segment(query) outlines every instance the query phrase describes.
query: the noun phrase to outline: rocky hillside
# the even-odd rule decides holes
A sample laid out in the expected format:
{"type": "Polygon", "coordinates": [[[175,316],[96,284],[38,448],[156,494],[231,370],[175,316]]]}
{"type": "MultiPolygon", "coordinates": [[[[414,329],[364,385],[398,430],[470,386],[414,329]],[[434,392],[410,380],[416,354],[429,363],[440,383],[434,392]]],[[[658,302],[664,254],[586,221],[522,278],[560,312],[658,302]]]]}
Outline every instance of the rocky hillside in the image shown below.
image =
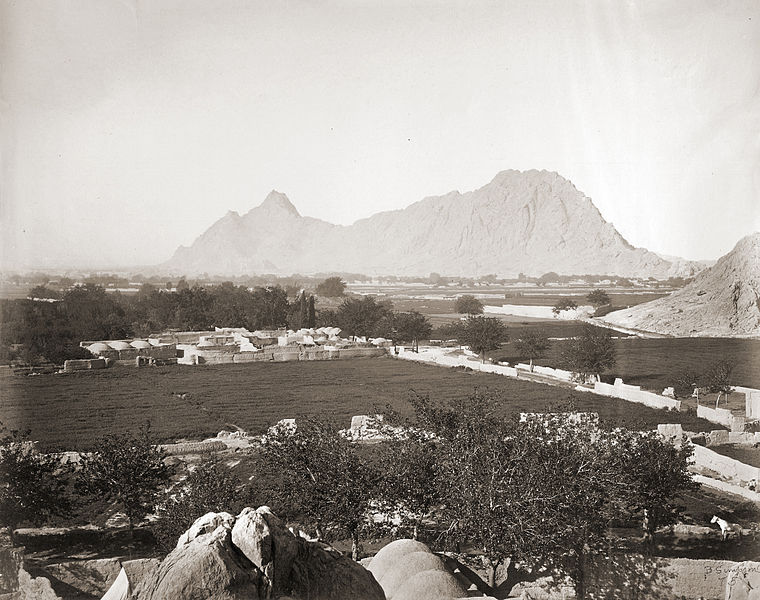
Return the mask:
{"type": "Polygon", "coordinates": [[[218,274],[271,273],[357,272],[372,275],[428,275],[431,271],[451,276],[476,276],[493,273],[501,276],[538,275],[551,271],[561,274],[609,274],[629,277],[648,276],[693,275],[701,266],[695,263],[669,261],[648,250],[631,246],[610,223],[605,221],[590,199],[567,180],[552,171],[501,171],[492,181],[480,189],[462,194],[457,191],[436,197],[429,197],[402,210],[379,213],[345,227],[301,216],[286,196],[273,190],[262,204],[242,216],[232,211],[213,225],[189,247],[180,247],[162,269],[168,272],[191,275],[204,272],[218,274]]]}
{"type": "Polygon", "coordinates": [[[666,297],[628,309],[610,313],[602,319],[608,323],[627,328],[681,337],[693,336],[710,337],[760,337],[760,233],[755,233],[740,240],[731,252],[719,259],[715,265],[699,273],[692,283],[666,297]]]}

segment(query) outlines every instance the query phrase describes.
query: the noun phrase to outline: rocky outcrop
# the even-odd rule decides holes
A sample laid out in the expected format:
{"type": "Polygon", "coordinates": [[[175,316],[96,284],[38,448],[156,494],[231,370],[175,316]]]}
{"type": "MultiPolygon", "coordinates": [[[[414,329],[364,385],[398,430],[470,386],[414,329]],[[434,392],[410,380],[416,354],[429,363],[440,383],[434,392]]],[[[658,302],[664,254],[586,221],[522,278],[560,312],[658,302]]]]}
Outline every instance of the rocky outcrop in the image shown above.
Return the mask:
{"type": "Polygon", "coordinates": [[[158,569],[139,585],[133,594],[137,600],[164,600],[170,598],[178,600],[256,600],[267,597],[262,594],[264,589],[263,574],[231,543],[231,533],[228,522],[224,522],[208,534],[200,532],[195,538],[185,537],[184,541],[164,559],[158,569]]]}
{"type": "Polygon", "coordinates": [[[291,590],[291,574],[294,562],[299,555],[300,547],[299,540],[265,507],[257,509],[245,508],[238,517],[232,530],[232,542],[249,560],[261,570],[266,579],[266,583],[275,597],[291,590]]]}
{"type": "Polygon", "coordinates": [[[236,518],[226,513],[210,513],[198,519],[180,539],[176,548],[166,557],[157,570],[138,586],[133,596],[137,600],[160,600],[168,598],[175,600],[251,600],[288,597],[294,600],[340,600],[348,598],[355,600],[386,600],[382,589],[368,570],[330,547],[295,536],[266,506],[256,509],[246,508],[236,518]]]}
{"type": "Polygon", "coordinates": [[[33,577],[22,568],[18,574],[18,591],[10,595],[11,600],[62,600],[54,591],[49,580],[44,577],[33,577]]]}
{"type": "Polygon", "coordinates": [[[301,216],[285,195],[273,190],[262,204],[242,216],[232,211],[213,225],[189,247],[180,247],[169,261],[161,265],[162,270],[188,275],[206,272],[216,274],[350,272],[372,275],[427,275],[432,272],[453,276],[475,276],[493,273],[501,276],[538,275],[551,271],[561,274],[598,274],[665,277],[672,275],[693,275],[702,265],[681,261],[676,264],[647,250],[631,246],[572,183],[554,172],[509,170],[497,174],[491,182],[477,190],[462,194],[457,191],[419,201],[404,209],[379,213],[345,227],[301,216]]]}
{"type": "Polygon", "coordinates": [[[610,313],[601,319],[610,324],[630,329],[681,337],[699,336],[706,337],[760,337],[760,233],[755,233],[740,240],[731,252],[719,259],[716,264],[700,273],[690,284],[668,296],[627,309],[610,313]]]}

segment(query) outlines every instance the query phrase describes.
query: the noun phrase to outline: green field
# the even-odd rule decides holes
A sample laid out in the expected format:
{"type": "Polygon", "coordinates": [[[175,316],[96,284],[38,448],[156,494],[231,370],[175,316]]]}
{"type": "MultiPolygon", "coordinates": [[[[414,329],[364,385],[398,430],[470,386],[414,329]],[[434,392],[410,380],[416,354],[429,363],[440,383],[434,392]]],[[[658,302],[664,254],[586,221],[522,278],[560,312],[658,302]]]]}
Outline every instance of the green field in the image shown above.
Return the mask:
{"type": "MultiPolygon", "coordinates": [[[[467,396],[476,388],[489,388],[500,395],[501,410],[505,415],[523,411],[538,411],[564,403],[570,394],[568,390],[499,376],[411,363],[390,358],[235,365],[179,366],[138,369],[119,365],[107,370],[58,375],[20,376],[5,375],[1,381],[2,397],[0,420],[9,428],[31,429],[31,436],[48,449],[86,449],[96,437],[136,427],[148,418],[161,441],[209,436],[234,425],[251,432],[261,432],[279,419],[321,415],[347,428],[352,415],[369,413],[390,403],[402,411],[409,410],[405,399],[411,390],[445,401],[455,401],[467,396]],[[184,400],[178,394],[188,394],[184,400]]],[[[605,423],[650,428],[662,422],[681,422],[687,430],[700,431],[715,429],[715,425],[686,414],[658,411],[620,400],[577,392],[573,394],[578,410],[597,411],[605,423]]]]}
{"type": "MultiPolygon", "coordinates": [[[[760,340],[717,338],[669,338],[649,339],[631,338],[616,340],[617,360],[614,368],[603,374],[603,378],[611,383],[615,377],[620,377],[628,384],[639,385],[644,389],[662,392],[665,387],[672,386],[678,376],[688,370],[705,373],[716,361],[725,360],[733,363],[732,384],[760,388],[760,340]]],[[[489,354],[493,357],[513,363],[521,359],[510,342],[500,349],[489,354]]],[[[561,342],[554,342],[546,358],[537,362],[547,366],[559,366],[561,342]]],[[[536,328],[544,329],[551,336],[550,330],[537,323],[536,328]]],[[[513,339],[520,334],[510,334],[513,339]]]]}

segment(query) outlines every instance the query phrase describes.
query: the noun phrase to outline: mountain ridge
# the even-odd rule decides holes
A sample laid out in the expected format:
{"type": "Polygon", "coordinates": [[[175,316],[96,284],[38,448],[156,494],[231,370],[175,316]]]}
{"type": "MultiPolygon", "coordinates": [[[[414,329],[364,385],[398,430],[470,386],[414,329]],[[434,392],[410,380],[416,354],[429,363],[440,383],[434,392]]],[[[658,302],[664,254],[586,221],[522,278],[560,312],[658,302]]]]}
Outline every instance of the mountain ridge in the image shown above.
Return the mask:
{"type": "Polygon", "coordinates": [[[172,258],[161,266],[171,272],[228,274],[261,273],[283,274],[325,272],[358,272],[370,275],[427,275],[432,271],[451,276],[478,276],[492,273],[500,276],[539,275],[545,273],[667,277],[674,275],[693,275],[701,267],[686,260],[676,264],[645,249],[632,246],[601,214],[597,207],[574,184],[553,171],[502,171],[483,187],[463,193],[455,190],[440,196],[428,196],[404,208],[380,212],[345,226],[301,215],[286,195],[272,189],[262,204],[241,215],[231,211],[213,224],[190,247],[180,246],[172,258]]]}
{"type": "Polygon", "coordinates": [[[691,283],[665,297],[630,308],[609,313],[601,319],[609,324],[632,329],[679,337],[703,336],[708,337],[760,337],[760,231],[740,239],[732,250],[721,258],[712,266],[699,273],[691,283]]]}

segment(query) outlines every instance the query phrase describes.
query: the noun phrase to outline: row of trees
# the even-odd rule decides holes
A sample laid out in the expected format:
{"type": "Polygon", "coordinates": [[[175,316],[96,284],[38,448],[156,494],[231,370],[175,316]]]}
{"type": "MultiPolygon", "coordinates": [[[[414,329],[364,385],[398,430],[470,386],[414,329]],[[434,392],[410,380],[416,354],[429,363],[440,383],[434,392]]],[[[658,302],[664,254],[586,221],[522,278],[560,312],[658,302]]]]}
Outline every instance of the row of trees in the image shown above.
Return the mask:
{"type": "Polygon", "coordinates": [[[496,570],[509,559],[512,570],[515,565],[549,567],[574,579],[578,598],[584,598],[586,560],[608,547],[611,525],[639,521],[649,548],[653,547],[656,529],[679,519],[678,495],[695,487],[687,468],[692,449],[688,443],[675,447],[652,432],[601,429],[591,420],[569,418],[567,411],[507,420],[496,413],[500,400],[478,392],[455,406],[443,406],[418,395],[410,398],[415,417],[405,420],[389,409],[388,422],[402,426],[387,443],[366,446],[352,443],[323,421],[300,421],[296,430],[282,428],[270,433],[262,447],[253,450],[254,476],[245,485],[223,464],[209,462],[198,467],[180,484],[166,492],[172,473],[146,427],[134,434],[126,433],[99,440],[76,472],[64,469],[56,459],[40,454],[19,435],[4,436],[0,453],[0,516],[12,528],[23,522],[40,523],[71,510],[71,493],[107,500],[126,514],[132,527],[155,510],[154,532],[168,550],[196,518],[209,511],[237,511],[246,505],[269,504],[279,515],[324,539],[351,538],[354,558],[358,558],[362,537],[390,523],[377,524],[374,514],[395,514],[402,522],[392,527],[396,534],[418,536],[466,554],[480,556],[488,570],[492,587],[496,570]]]}
{"type": "MultiPolygon", "coordinates": [[[[104,288],[89,284],[73,287],[61,293],[37,290],[35,297],[56,298],[51,302],[27,300],[0,300],[0,346],[3,360],[18,359],[30,363],[42,360],[59,363],[68,358],[83,358],[89,355],[78,346],[81,340],[116,339],[143,336],[169,329],[202,330],[216,327],[244,327],[250,330],[286,327],[294,329],[336,324],[336,313],[351,335],[366,335],[373,333],[380,320],[392,313],[392,305],[368,300],[347,299],[337,311],[317,311],[315,296],[302,290],[289,297],[287,291],[278,286],[249,289],[226,282],[209,288],[181,286],[172,292],[145,284],[135,296],[106,292],[104,288]]],[[[341,293],[345,284],[337,278],[325,280],[328,293],[341,293]]],[[[414,339],[423,339],[424,329],[414,339]]],[[[385,332],[392,333],[392,327],[385,327],[385,332]]],[[[405,326],[401,330],[406,333],[409,327],[405,326]]]]}
{"type": "Polygon", "coordinates": [[[541,415],[523,422],[498,417],[494,412],[498,402],[486,395],[476,394],[453,408],[442,408],[419,396],[412,399],[416,415],[413,426],[385,445],[364,447],[350,443],[322,422],[299,423],[297,432],[283,430],[270,437],[258,459],[258,481],[276,481],[278,485],[266,487],[274,510],[316,532],[318,537],[350,537],[356,558],[362,536],[374,530],[373,513],[397,514],[403,520],[399,533],[417,536],[423,523],[429,527],[429,538],[438,536],[446,546],[480,556],[488,568],[491,587],[497,569],[509,559],[511,565],[550,567],[573,578],[579,599],[585,596],[584,569],[587,559],[607,548],[612,523],[639,521],[651,550],[657,528],[676,521],[681,511],[677,500],[679,493],[696,488],[687,469],[691,446],[675,447],[653,433],[600,429],[589,421],[574,422],[564,414],[541,415]]]}

